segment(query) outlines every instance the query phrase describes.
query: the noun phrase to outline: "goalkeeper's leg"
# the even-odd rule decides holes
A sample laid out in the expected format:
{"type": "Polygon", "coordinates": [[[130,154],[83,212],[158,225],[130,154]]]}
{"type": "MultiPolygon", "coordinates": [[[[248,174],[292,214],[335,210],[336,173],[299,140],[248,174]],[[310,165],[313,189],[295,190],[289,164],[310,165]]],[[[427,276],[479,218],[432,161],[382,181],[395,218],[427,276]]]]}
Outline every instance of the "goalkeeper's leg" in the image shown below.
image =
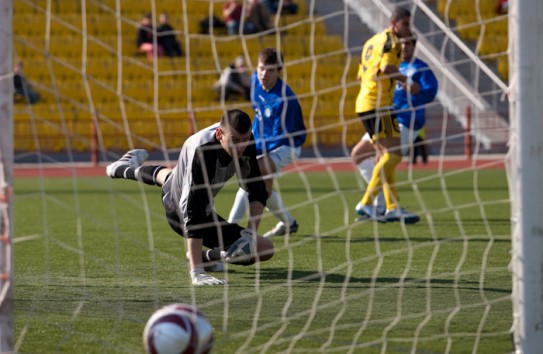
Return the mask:
{"type": "Polygon", "coordinates": [[[106,168],[106,174],[112,178],[121,178],[135,180],[150,185],[162,186],[168,174],[172,171],[171,169],[161,165],[157,165],[141,166],[148,159],[148,152],[143,149],[135,149],[127,152],[118,160],[110,164],[106,168]]]}

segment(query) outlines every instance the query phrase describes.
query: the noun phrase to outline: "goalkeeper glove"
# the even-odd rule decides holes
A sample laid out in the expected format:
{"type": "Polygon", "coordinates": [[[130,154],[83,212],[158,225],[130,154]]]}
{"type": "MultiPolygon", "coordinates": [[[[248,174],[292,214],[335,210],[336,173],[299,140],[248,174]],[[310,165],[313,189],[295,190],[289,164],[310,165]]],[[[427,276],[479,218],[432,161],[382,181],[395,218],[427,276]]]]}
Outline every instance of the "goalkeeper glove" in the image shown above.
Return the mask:
{"type": "Polygon", "coordinates": [[[222,255],[225,261],[229,263],[236,262],[241,262],[250,261],[255,253],[255,247],[254,238],[256,234],[253,230],[249,229],[245,229],[240,232],[241,237],[232,244],[226,249],[222,255]]]}
{"type": "Polygon", "coordinates": [[[205,272],[203,268],[196,268],[190,271],[193,286],[194,285],[222,285],[227,284],[227,280],[219,279],[209,275],[205,272]]]}

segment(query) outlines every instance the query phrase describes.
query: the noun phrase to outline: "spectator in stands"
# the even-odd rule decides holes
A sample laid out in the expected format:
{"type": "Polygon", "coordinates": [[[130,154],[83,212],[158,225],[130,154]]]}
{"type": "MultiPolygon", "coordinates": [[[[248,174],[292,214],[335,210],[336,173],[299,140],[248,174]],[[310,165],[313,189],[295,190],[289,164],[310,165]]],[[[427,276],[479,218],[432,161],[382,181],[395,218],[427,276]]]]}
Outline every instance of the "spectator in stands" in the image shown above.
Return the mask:
{"type": "MultiPolygon", "coordinates": [[[[295,2],[294,0],[283,0],[281,10],[279,14],[296,14],[298,11],[298,6],[295,2]]],[[[277,14],[279,9],[280,4],[280,0],[258,0],[264,5],[265,5],[272,14],[277,14]]]]}
{"type": "Polygon", "coordinates": [[[159,26],[157,30],[157,40],[159,44],[163,49],[166,56],[173,57],[177,57],[182,56],[182,51],[180,43],[177,41],[173,27],[169,24],[169,18],[168,13],[164,12],[159,15],[159,26]]]}
{"type": "Polygon", "coordinates": [[[224,69],[218,81],[213,85],[213,89],[219,94],[219,99],[223,99],[226,101],[234,95],[238,95],[249,101],[250,99],[250,89],[251,79],[244,59],[242,56],[238,56],[234,61],[224,69]]]}
{"type": "Polygon", "coordinates": [[[233,35],[238,34],[242,20],[243,16],[242,15],[243,9],[243,5],[237,0],[230,0],[223,5],[223,20],[227,28],[228,34],[233,35]]]}
{"type": "Polygon", "coordinates": [[[152,18],[151,14],[144,14],[141,19],[137,34],[137,45],[139,52],[146,54],[149,61],[153,61],[155,57],[160,57],[164,55],[164,50],[161,45],[157,43],[156,48],[155,45],[153,31],[152,18]]]}
{"type": "Polygon", "coordinates": [[[508,12],[508,0],[497,0],[496,5],[496,14],[501,15],[507,14],[508,12]]]}
{"type": "Polygon", "coordinates": [[[14,66],[14,75],[13,79],[14,85],[14,95],[15,101],[22,101],[30,104],[34,104],[40,101],[41,98],[38,92],[37,92],[32,88],[31,84],[27,81],[22,72],[23,68],[23,65],[21,61],[17,61],[14,66]]]}
{"type": "Polygon", "coordinates": [[[199,22],[200,28],[200,34],[210,34],[216,29],[221,29],[226,28],[225,24],[221,19],[214,15],[210,16],[208,16],[203,19],[199,22]]]}
{"type": "Polygon", "coordinates": [[[271,22],[271,14],[267,7],[258,0],[249,0],[246,4],[246,12],[248,13],[245,33],[247,34],[263,32],[272,28],[271,22]]]}

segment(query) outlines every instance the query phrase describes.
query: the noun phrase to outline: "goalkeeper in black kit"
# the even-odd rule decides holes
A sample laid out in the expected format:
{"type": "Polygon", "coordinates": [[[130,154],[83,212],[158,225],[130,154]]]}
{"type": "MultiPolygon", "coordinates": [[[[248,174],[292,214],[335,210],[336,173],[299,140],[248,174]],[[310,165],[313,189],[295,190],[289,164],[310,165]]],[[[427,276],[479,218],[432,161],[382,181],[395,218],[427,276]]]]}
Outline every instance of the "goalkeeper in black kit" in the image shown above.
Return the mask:
{"type": "Polygon", "coordinates": [[[204,129],[189,137],[182,146],[177,165],[173,169],[160,165],[142,165],[148,158],[148,152],[142,149],[130,150],[118,160],[107,166],[106,173],[109,177],[135,180],[143,183],[162,187],[162,202],[165,209],[167,221],[175,232],[186,238],[192,285],[217,285],[226,284],[225,280],[209,275],[209,271],[224,271],[224,263],[247,265],[271,259],[275,251],[272,241],[256,234],[268,196],[256,157],[256,150],[251,129],[251,118],[242,110],[229,110],[224,113],[220,122],[204,129]],[[241,187],[249,193],[250,209],[250,216],[247,228],[228,222],[214,211],[214,198],[224,185],[236,173],[241,187]]]}

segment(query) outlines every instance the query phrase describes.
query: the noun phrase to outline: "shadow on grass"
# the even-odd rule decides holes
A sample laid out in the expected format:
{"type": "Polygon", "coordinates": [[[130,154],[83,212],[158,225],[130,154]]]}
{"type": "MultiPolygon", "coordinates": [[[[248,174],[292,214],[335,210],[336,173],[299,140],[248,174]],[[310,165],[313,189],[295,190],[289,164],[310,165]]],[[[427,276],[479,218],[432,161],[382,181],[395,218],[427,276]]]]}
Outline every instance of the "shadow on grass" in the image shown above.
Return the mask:
{"type": "MultiPolygon", "coordinates": [[[[439,237],[435,238],[427,237],[409,237],[409,242],[422,242],[431,243],[436,241],[445,243],[450,242],[464,242],[464,240],[459,236],[454,238],[450,237],[439,237]]],[[[329,243],[345,243],[347,238],[340,236],[314,236],[308,235],[305,237],[320,238],[320,240],[329,243]]],[[[388,243],[398,242],[405,243],[406,240],[401,234],[396,237],[377,237],[379,242],[388,243]]],[[[377,239],[374,237],[364,237],[354,236],[348,241],[352,243],[374,243],[377,239]]],[[[467,242],[482,242],[487,243],[492,239],[488,238],[469,238],[467,242]]],[[[496,238],[491,240],[494,242],[499,242],[510,243],[512,240],[504,239],[498,239],[496,238]]]]}
{"type": "MultiPolygon", "coordinates": [[[[290,279],[288,283],[293,286],[303,286],[308,283],[317,283],[324,282],[333,286],[344,284],[347,280],[344,275],[331,273],[321,273],[299,270],[293,270],[289,272],[287,268],[269,268],[261,269],[261,278],[270,281],[279,281],[286,282],[290,274],[290,279]]],[[[402,287],[411,288],[425,288],[428,286],[425,279],[409,277],[402,280],[397,277],[378,277],[374,279],[367,277],[349,277],[348,282],[351,289],[356,287],[365,288],[369,288],[371,283],[375,283],[379,287],[386,286],[390,288],[398,288],[402,287]]],[[[430,286],[434,289],[442,288],[443,289],[451,289],[479,291],[479,282],[475,281],[459,280],[456,284],[454,279],[444,279],[438,278],[429,280],[430,286]]],[[[481,289],[486,292],[505,293],[511,293],[511,289],[507,289],[488,287],[481,289]]]]}

